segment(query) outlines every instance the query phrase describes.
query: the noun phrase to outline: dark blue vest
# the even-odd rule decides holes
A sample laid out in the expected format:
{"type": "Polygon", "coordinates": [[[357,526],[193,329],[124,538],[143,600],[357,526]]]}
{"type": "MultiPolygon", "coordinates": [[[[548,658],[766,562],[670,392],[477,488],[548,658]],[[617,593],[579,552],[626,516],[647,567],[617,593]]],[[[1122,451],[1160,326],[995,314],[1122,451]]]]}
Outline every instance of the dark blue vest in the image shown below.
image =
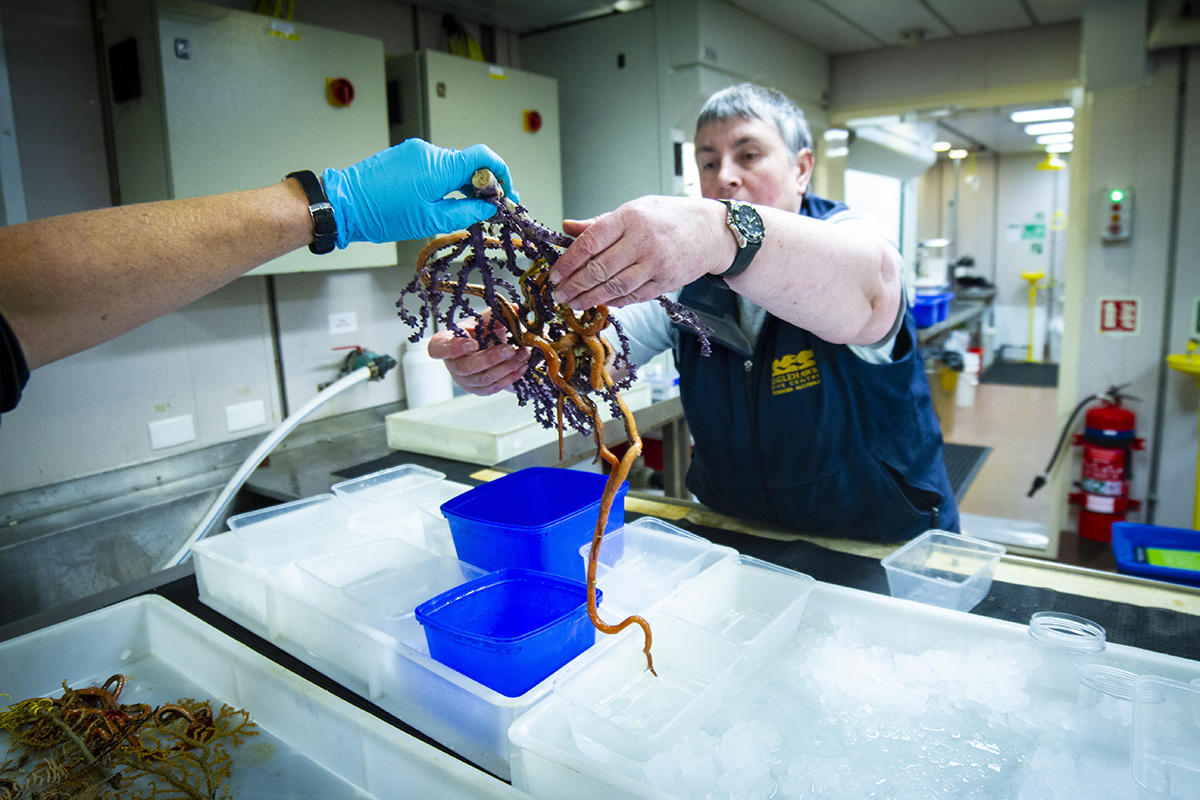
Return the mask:
{"type": "MultiPolygon", "coordinates": [[[[845,346],[832,344],[769,314],[751,352],[737,328],[738,308],[736,294],[703,278],[683,288],[679,301],[699,314],[715,331],[711,356],[701,356],[698,337],[682,328],[677,358],[683,406],[696,445],[686,484],[701,502],[722,514],[764,522],[805,534],[883,542],[907,540],[933,527],[958,531],[958,510],[943,461],[941,431],[935,413],[910,311],[897,337],[892,364],[867,364],[845,346]]],[[[800,214],[822,219],[847,207],[806,194],[800,214]]]]}

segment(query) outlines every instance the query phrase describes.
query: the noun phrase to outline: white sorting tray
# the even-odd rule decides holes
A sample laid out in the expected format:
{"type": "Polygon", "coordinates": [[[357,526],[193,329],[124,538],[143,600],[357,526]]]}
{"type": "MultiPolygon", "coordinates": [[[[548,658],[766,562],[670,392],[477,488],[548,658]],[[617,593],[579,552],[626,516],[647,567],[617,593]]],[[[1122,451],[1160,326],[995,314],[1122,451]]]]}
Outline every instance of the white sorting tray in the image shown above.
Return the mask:
{"type": "MultiPolygon", "coordinates": [[[[487,466],[491,466],[557,440],[558,430],[544,428],[535,420],[532,406],[519,406],[516,396],[508,391],[485,397],[467,395],[427,406],[393,413],[385,417],[388,443],[392,449],[430,455],[487,466]]],[[[647,382],[639,382],[621,395],[632,412],[649,406],[652,401],[652,386],[647,382]]],[[[602,409],[605,422],[613,418],[608,407],[602,409]]]]}
{"type": "MultiPolygon", "coordinates": [[[[1127,751],[1104,758],[1090,752],[1072,762],[1074,701],[1039,693],[1023,675],[1043,664],[1026,626],[818,582],[808,599],[803,621],[791,643],[757,672],[730,689],[707,722],[681,733],[673,746],[692,750],[677,763],[697,775],[696,743],[706,737],[738,739],[739,730],[760,733],[786,715],[793,721],[791,741],[782,723],[774,746],[744,755],[740,767],[759,767],[774,785],[760,785],[757,791],[718,793],[722,797],[873,797],[897,800],[926,800],[933,796],[1023,800],[1035,797],[1135,798],[1127,751]],[[923,771],[939,759],[962,770],[940,786],[947,791],[912,791],[907,770],[923,771]],[[928,716],[928,709],[945,698],[967,710],[976,724],[937,729],[946,716],[928,716]],[[840,662],[809,661],[806,648],[822,642],[845,658],[840,662]],[[887,770],[888,749],[914,753],[913,763],[887,770]],[[938,668],[947,663],[969,678],[938,684],[938,668]],[[833,718],[845,726],[828,736],[808,732],[833,718]],[[838,662],[858,669],[860,661],[865,674],[851,677],[839,673],[838,662]],[[1057,792],[1039,784],[1046,777],[1067,784],[1057,792]],[[1029,743],[1025,750],[1004,738],[1010,734],[1029,743]],[[804,782],[814,775],[824,786],[819,792],[804,782]],[[1034,733],[1039,725],[1061,727],[1045,735],[1034,733]],[[940,684],[955,687],[944,695],[931,695],[940,684]],[[914,685],[898,681],[896,676],[917,677],[914,685]],[[920,657],[931,652],[932,672],[920,657]],[[858,731],[859,721],[872,730],[865,736],[858,731]]],[[[580,742],[572,728],[570,703],[553,695],[514,722],[509,731],[513,785],[538,798],[665,800],[693,795],[653,784],[649,760],[633,760],[586,739],[580,742]]],[[[1200,676],[1200,662],[1110,643],[1101,656],[1104,662],[1138,674],[1153,674],[1185,683],[1200,676]]],[[[738,758],[736,747],[731,747],[717,756],[738,758]]]]}
{"type": "MultiPolygon", "coordinates": [[[[122,701],[161,704],[182,698],[211,699],[217,708],[222,702],[247,711],[261,732],[233,750],[232,796],[242,798],[325,797],[368,798],[523,798],[524,794],[331,695],[193,617],[159,596],[143,596],[13,639],[0,644],[0,694],[11,695],[13,702],[32,697],[61,695],[64,678],[70,686],[99,685],[115,673],[131,676],[122,694],[122,701]]],[[[8,736],[0,731],[0,748],[7,753],[8,736]]]]}

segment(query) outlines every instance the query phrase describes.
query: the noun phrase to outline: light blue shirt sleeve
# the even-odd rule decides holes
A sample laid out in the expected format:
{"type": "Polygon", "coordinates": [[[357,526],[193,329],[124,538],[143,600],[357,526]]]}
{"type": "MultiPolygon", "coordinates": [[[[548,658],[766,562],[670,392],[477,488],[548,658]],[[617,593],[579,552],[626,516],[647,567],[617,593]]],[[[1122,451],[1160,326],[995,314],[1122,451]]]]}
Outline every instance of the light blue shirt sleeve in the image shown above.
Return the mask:
{"type": "MultiPolygon", "coordinates": [[[[610,309],[610,316],[615,317],[620,324],[629,342],[629,359],[635,367],[642,366],[664,351],[673,350],[678,346],[679,332],[673,326],[669,317],[657,300],[622,307],[610,309]]],[[[673,302],[678,300],[678,292],[667,295],[673,302]]]]}

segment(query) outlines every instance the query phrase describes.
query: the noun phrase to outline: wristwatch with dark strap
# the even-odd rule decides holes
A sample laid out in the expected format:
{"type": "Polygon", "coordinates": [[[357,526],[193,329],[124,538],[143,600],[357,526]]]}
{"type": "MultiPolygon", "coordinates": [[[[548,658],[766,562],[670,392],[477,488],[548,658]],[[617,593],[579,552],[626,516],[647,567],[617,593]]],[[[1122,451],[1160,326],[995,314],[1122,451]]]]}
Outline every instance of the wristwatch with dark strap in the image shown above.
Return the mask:
{"type": "Polygon", "coordinates": [[[317,255],[327,254],[335,248],[337,235],[337,227],[333,209],[318,178],[312,171],[304,170],[290,173],[284,178],[296,178],[305,193],[309,203],[309,209],[313,222],[313,239],[309,246],[310,251],[317,255]]]}
{"type": "Polygon", "coordinates": [[[734,200],[720,200],[727,206],[727,223],[737,241],[738,249],[737,255],[728,270],[713,277],[723,284],[725,279],[739,275],[749,266],[764,241],[765,228],[761,216],[752,204],[734,200]]]}

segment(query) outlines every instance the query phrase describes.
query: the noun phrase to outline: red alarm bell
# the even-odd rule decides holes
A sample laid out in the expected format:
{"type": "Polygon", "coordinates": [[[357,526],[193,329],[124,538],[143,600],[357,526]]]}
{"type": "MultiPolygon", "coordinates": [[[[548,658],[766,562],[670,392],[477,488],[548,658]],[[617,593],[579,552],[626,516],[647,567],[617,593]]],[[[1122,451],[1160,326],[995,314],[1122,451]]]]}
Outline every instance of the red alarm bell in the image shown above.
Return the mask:
{"type": "Polygon", "coordinates": [[[355,93],[353,84],[347,78],[327,78],[327,100],[329,104],[335,107],[346,107],[350,105],[354,99],[355,93]]]}

